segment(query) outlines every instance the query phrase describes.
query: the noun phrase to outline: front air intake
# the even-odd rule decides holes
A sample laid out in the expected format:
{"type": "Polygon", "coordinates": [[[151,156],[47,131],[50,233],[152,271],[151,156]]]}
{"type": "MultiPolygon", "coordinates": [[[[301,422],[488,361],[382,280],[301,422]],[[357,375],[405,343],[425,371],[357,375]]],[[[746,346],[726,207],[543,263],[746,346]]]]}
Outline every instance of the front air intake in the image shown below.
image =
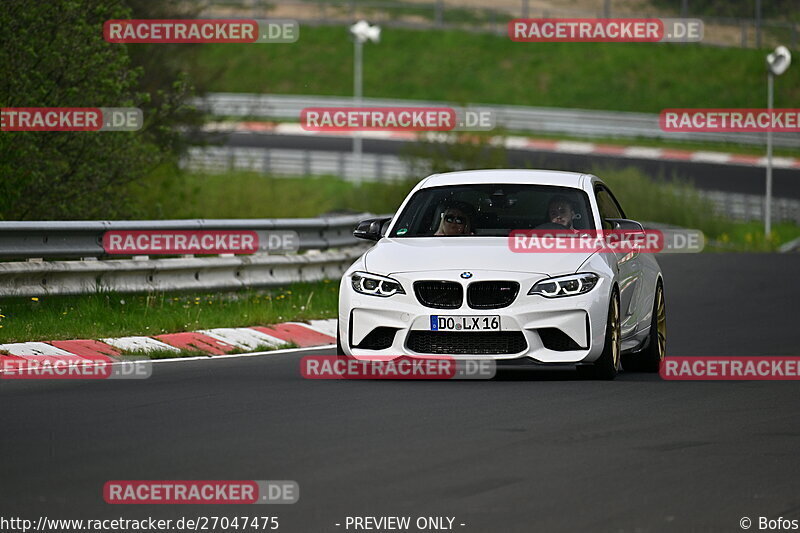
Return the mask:
{"type": "Polygon", "coordinates": [[[519,331],[497,332],[446,332],[424,331],[411,331],[408,336],[406,344],[409,350],[422,354],[432,354],[455,355],[463,354],[476,355],[518,354],[527,350],[527,344],[524,334],[519,331]]]}
{"type": "Polygon", "coordinates": [[[482,281],[471,283],[467,290],[467,300],[469,307],[476,309],[496,309],[509,306],[515,299],[519,292],[520,286],[518,282],[514,281],[482,281]]]}
{"type": "Polygon", "coordinates": [[[440,309],[456,309],[462,306],[463,298],[463,288],[460,283],[449,281],[418,281],[413,284],[415,294],[419,302],[426,307],[440,309]]]}
{"type": "Polygon", "coordinates": [[[364,337],[364,339],[354,348],[372,350],[381,350],[389,348],[392,346],[398,328],[384,327],[377,327],[364,337]]]}
{"type": "Polygon", "coordinates": [[[554,351],[571,351],[585,349],[580,346],[569,336],[561,330],[556,328],[540,328],[537,331],[545,348],[554,351]]]}

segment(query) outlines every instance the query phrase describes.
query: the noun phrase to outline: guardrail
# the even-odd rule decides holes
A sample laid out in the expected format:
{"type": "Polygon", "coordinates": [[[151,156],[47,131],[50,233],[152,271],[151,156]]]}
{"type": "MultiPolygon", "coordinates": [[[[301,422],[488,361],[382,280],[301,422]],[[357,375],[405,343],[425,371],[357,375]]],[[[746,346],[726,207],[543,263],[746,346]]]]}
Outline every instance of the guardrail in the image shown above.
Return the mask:
{"type": "Polygon", "coordinates": [[[271,256],[259,254],[249,256],[186,258],[59,261],[25,261],[0,263],[0,297],[33,296],[93,293],[106,291],[123,293],[137,292],[193,290],[227,290],[284,285],[297,282],[305,282],[340,278],[348,266],[364,251],[364,247],[351,247],[346,249],[299,255],[271,256]]]}
{"type": "Polygon", "coordinates": [[[274,231],[292,231],[298,234],[300,250],[324,250],[355,245],[359,242],[352,234],[355,225],[367,215],[349,215],[318,218],[279,219],[185,220],[133,221],[36,221],[27,222],[0,221],[0,259],[27,258],[97,258],[107,256],[102,242],[104,233],[108,231],[137,231],[246,230],[259,232],[274,231]]]}
{"type": "Polygon", "coordinates": [[[190,147],[181,161],[181,168],[195,172],[205,172],[250,171],[269,175],[290,176],[295,177],[317,175],[339,176],[344,179],[353,180],[360,176],[369,181],[385,181],[404,180],[414,176],[421,177],[430,173],[428,168],[411,168],[408,161],[394,155],[366,153],[362,154],[361,173],[356,172],[356,159],[351,152],[239,147],[210,147],[190,147]]]}
{"type": "Polygon", "coordinates": [[[352,232],[358,222],[373,215],[362,214],[307,219],[217,220],[0,222],[0,258],[27,260],[0,262],[0,296],[38,296],[52,294],[75,294],[101,291],[130,292],[233,289],[282,285],[290,283],[339,278],[347,268],[365,249],[363,242],[353,237],[352,232]],[[103,248],[103,236],[106,231],[153,231],[195,230],[288,231],[297,232],[300,253],[273,255],[261,252],[249,255],[190,256],[155,258],[144,256],[113,258],[103,248]]]}
{"type": "MultiPolygon", "coordinates": [[[[741,144],[766,145],[766,133],[737,133],[665,132],[660,128],[658,114],[624,112],[481,104],[470,104],[467,108],[476,112],[487,111],[494,113],[496,124],[510,131],[556,134],[563,134],[580,137],[596,137],[655,138],[665,140],[736,143],[741,144]]],[[[196,99],[192,102],[201,110],[216,116],[254,117],[298,121],[301,110],[307,107],[350,107],[354,105],[352,97],[224,93],[210,93],[206,97],[196,99]]],[[[445,102],[365,98],[361,106],[396,106],[439,107],[452,105],[445,102]]],[[[774,147],[800,148],[800,136],[789,133],[774,133],[773,138],[774,147]]]]}

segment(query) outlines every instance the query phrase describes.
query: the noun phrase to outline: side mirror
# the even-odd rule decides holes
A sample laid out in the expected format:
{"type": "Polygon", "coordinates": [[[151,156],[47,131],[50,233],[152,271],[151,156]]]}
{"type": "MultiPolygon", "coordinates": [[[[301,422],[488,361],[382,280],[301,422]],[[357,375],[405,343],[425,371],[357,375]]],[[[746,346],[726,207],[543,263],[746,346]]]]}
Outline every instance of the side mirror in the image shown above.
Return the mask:
{"type": "Polygon", "coordinates": [[[645,231],[641,223],[633,220],[628,219],[612,218],[608,218],[604,220],[610,224],[612,230],[619,230],[627,232],[643,232],[645,231]]]}
{"type": "Polygon", "coordinates": [[[391,218],[376,218],[362,221],[359,223],[353,233],[356,238],[377,241],[383,237],[385,231],[388,227],[388,224],[391,220],[391,218]]]}

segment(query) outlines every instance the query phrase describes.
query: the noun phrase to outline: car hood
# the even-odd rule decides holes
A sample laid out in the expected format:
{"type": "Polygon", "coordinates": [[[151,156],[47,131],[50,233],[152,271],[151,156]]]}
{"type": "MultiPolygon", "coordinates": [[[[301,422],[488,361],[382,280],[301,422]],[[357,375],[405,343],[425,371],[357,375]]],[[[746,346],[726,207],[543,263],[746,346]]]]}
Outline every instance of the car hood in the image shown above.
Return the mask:
{"type": "Polygon", "coordinates": [[[573,273],[591,256],[593,252],[577,253],[524,253],[514,252],[509,249],[508,239],[504,237],[422,237],[418,238],[383,238],[364,255],[366,271],[382,274],[427,271],[458,270],[462,271],[487,270],[514,272],[537,273],[551,276],[555,275],[573,273]]]}

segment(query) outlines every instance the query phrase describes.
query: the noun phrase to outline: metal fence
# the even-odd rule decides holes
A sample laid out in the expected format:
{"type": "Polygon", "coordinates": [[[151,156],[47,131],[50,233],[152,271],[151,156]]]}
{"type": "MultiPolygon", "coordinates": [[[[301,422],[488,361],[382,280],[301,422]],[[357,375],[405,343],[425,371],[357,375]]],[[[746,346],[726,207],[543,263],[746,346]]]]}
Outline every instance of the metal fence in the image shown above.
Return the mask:
{"type": "Polygon", "coordinates": [[[49,258],[102,257],[106,255],[102,242],[104,233],[108,231],[136,231],[233,230],[262,232],[282,230],[296,232],[299,239],[299,250],[323,250],[353,245],[359,242],[352,234],[353,229],[363,215],[313,218],[282,219],[186,220],[124,221],[36,221],[27,222],[0,221],[0,258],[49,258]]]}
{"type": "Polygon", "coordinates": [[[286,285],[291,283],[317,281],[325,279],[339,279],[349,265],[363,252],[363,248],[350,247],[339,250],[299,255],[275,256],[258,255],[227,257],[190,257],[155,259],[151,258],[104,260],[50,261],[24,261],[0,263],[0,296],[37,296],[59,294],[79,294],[110,291],[123,293],[136,292],[193,290],[225,290],[286,285]]]}
{"type": "MultiPolygon", "coordinates": [[[[707,191],[701,190],[697,193],[715,206],[716,212],[734,220],[747,221],[764,221],[765,197],[761,195],[734,193],[719,191],[707,191]]],[[[792,221],[800,224],[800,200],[785,198],[772,198],[772,215],[773,221],[792,221]]]]}
{"type": "MultiPolygon", "coordinates": [[[[235,170],[243,170],[278,176],[293,177],[316,175],[338,176],[347,179],[355,179],[355,161],[351,152],[341,152],[306,150],[218,147],[192,147],[181,162],[181,166],[186,170],[219,173],[235,170]]],[[[417,163],[412,167],[408,161],[394,155],[378,154],[363,154],[362,174],[367,181],[392,181],[408,179],[428,174],[431,170],[424,168],[424,163],[417,163]]],[[[764,196],[717,191],[699,190],[698,194],[712,202],[718,213],[734,220],[763,220],[764,196]]],[[[800,200],[773,197],[772,216],[775,221],[790,220],[800,223],[800,200]]]]}
{"type": "Polygon", "coordinates": [[[130,292],[231,289],[283,285],[290,283],[339,278],[350,264],[364,251],[364,244],[352,235],[355,225],[370,214],[307,219],[129,221],[33,222],[0,222],[0,258],[25,260],[0,262],[0,296],[37,296],[49,294],[75,294],[101,291],[130,292]],[[298,233],[300,253],[204,256],[198,257],[189,255],[159,258],[140,256],[112,259],[105,251],[102,243],[104,232],[114,230],[122,231],[231,230],[292,231],[298,233]]]}
{"type": "MultiPolygon", "coordinates": [[[[475,112],[488,111],[494,114],[497,125],[512,131],[546,134],[561,134],[580,137],[601,137],[648,138],[678,141],[716,142],[761,145],[766,145],[766,133],[694,132],[665,132],[660,128],[658,114],[500,105],[474,104],[467,107],[475,112]]],[[[196,99],[193,103],[200,109],[215,116],[253,117],[295,121],[299,119],[301,110],[308,107],[348,107],[354,105],[352,97],[227,93],[212,93],[203,98],[196,99]]],[[[365,98],[361,105],[386,107],[403,106],[441,107],[450,105],[444,102],[365,98]]],[[[774,147],[800,148],[800,135],[789,133],[774,133],[773,138],[774,147]]]]}
{"type": "Polygon", "coordinates": [[[460,29],[475,32],[505,33],[508,21],[514,18],[640,18],[663,17],[701,18],[705,26],[703,44],[718,46],[761,47],[783,44],[793,48],[797,46],[800,33],[800,24],[789,20],[768,19],[758,14],[753,4],[752,16],[710,16],[695,9],[695,3],[689,0],[674,0],[671,7],[667,3],[642,13],[625,0],[595,0],[594,8],[583,6],[571,6],[559,1],[545,2],[538,0],[487,0],[483,3],[453,0],[416,1],[376,0],[214,0],[206,12],[210,15],[230,16],[232,12],[242,16],[257,17],[292,18],[306,25],[334,25],[349,24],[359,18],[365,18],[386,27],[432,30],[460,29]]]}
{"type": "Polygon", "coordinates": [[[250,171],[270,175],[293,177],[320,175],[336,176],[349,180],[354,180],[360,175],[364,175],[366,180],[390,182],[428,174],[425,169],[415,172],[407,162],[396,156],[366,153],[362,155],[362,173],[356,173],[356,163],[352,152],[340,152],[315,150],[272,149],[233,147],[191,147],[181,162],[181,167],[189,171],[200,172],[221,173],[231,171],[250,171]]]}

